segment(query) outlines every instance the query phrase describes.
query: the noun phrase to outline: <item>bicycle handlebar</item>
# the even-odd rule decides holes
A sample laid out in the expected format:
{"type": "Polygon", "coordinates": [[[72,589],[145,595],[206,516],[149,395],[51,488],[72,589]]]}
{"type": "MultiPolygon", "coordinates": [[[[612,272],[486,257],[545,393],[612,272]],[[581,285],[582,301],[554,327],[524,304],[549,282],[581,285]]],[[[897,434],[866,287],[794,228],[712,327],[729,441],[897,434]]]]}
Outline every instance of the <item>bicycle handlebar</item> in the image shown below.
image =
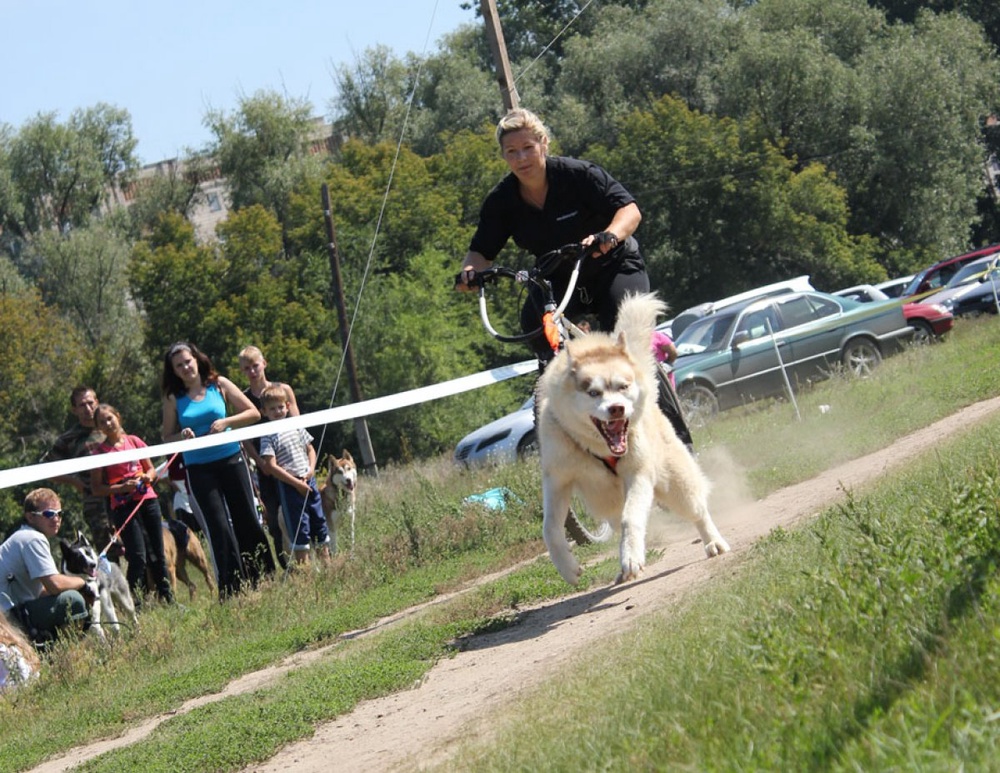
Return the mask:
{"type": "MultiPolygon", "coordinates": [[[[542,321],[536,330],[515,335],[504,335],[495,330],[489,319],[485,290],[487,285],[495,282],[501,277],[510,279],[521,284],[531,284],[540,290],[543,295],[546,311],[551,311],[554,318],[559,318],[569,302],[577,283],[581,262],[591,248],[585,247],[578,243],[564,245],[538,257],[533,268],[526,270],[517,270],[502,266],[493,266],[482,271],[477,271],[469,281],[469,285],[479,288],[479,303],[481,319],[486,330],[499,341],[507,343],[517,343],[531,340],[544,333],[544,325],[542,321]],[[562,261],[574,256],[575,260],[565,292],[560,302],[556,304],[551,284],[546,278],[554,272],[562,261]]],[[[456,275],[456,286],[461,283],[462,273],[456,275]]]]}

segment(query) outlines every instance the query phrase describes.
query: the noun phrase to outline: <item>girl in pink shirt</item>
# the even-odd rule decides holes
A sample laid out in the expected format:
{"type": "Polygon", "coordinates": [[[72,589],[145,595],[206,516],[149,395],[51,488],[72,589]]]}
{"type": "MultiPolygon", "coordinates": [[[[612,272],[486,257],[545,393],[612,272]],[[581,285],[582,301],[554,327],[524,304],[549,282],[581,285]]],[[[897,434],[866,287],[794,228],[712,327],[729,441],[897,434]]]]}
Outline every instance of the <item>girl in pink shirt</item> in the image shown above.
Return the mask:
{"type": "MultiPolygon", "coordinates": [[[[128,565],[126,575],[137,608],[141,605],[143,596],[148,590],[146,573],[149,568],[160,599],[168,603],[174,600],[166,566],[161,523],[162,518],[157,494],[153,486],[157,479],[156,471],[151,461],[147,458],[137,461],[119,462],[91,471],[91,485],[93,493],[110,497],[113,524],[120,533],[128,565]]],[[[147,447],[141,438],[123,432],[119,411],[107,404],[100,404],[94,414],[95,425],[105,436],[105,440],[93,449],[93,455],[147,447]]]]}

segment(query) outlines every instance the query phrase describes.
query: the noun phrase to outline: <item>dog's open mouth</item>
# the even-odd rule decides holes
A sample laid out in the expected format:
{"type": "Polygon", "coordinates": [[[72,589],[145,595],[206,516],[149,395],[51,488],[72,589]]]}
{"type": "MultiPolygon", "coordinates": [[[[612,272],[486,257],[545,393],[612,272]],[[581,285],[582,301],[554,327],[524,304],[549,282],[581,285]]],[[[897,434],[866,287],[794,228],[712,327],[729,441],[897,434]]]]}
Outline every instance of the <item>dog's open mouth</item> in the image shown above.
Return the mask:
{"type": "Polygon", "coordinates": [[[604,421],[591,417],[593,423],[607,443],[610,453],[614,456],[618,457],[624,455],[627,450],[627,436],[629,425],[628,419],[617,419],[609,421],[604,421]]]}

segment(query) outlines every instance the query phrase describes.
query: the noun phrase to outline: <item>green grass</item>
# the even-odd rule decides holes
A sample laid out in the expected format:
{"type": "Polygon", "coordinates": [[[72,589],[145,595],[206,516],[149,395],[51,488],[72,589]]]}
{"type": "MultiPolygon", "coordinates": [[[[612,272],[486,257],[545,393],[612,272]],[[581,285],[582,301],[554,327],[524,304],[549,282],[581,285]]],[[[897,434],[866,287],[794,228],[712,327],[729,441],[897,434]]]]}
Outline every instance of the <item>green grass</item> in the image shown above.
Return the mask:
{"type": "MultiPolygon", "coordinates": [[[[537,741],[527,745],[516,733],[475,759],[496,757],[495,769],[569,769],[575,765],[545,747],[588,737],[584,768],[763,769],[777,767],[909,767],[904,755],[921,753],[930,733],[956,736],[953,727],[964,716],[967,757],[956,757],[971,769],[994,746],[992,724],[968,722],[985,705],[962,692],[1000,682],[968,675],[992,673],[983,653],[965,665],[964,647],[988,654],[998,635],[993,580],[985,573],[963,606],[958,588],[971,585],[969,568],[990,558],[988,519],[966,541],[973,504],[931,518],[932,502],[980,501],[995,435],[931,455],[928,468],[912,465],[874,505],[860,498],[796,533],[777,532],[753,551],[751,568],[675,612],[667,629],[646,628],[629,647],[641,647],[613,676],[596,672],[581,685],[549,687],[563,698],[580,694],[579,733],[544,738],[546,692],[538,697],[537,741]],[[902,610],[891,609],[877,591],[891,581],[908,600],[902,610]],[[653,646],[681,640],[678,619],[701,636],[678,652],[653,646]],[[665,686],[657,695],[630,697],[629,678],[665,686]],[[535,742],[551,756],[552,765],[537,765],[509,745],[533,749],[535,742]],[[974,498],[962,500],[961,470],[968,468],[974,498]],[[869,629],[857,620],[864,603],[872,606],[869,629]],[[990,619],[989,634],[977,635],[976,620],[990,619]],[[605,743],[597,740],[604,717],[611,717],[605,743]],[[934,470],[945,459],[953,466],[945,477],[934,470]],[[937,714],[922,710],[929,704],[943,706],[937,714]],[[689,648],[704,659],[691,662],[689,648]]],[[[185,608],[148,608],[140,627],[104,650],[91,640],[61,644],[51,655],[39,684],[0,701],[0,770],[23,770],[62,750],[121,732],[141,719],[176,708],[192,697],[217,691],[232,679],[377,622],[380,618],[462,587],[475,578],[540,554],[540,482],[536,464],[464,472],[438,459],[424,465],[384,470],[379,479],[363,481],[355,552],[323,573],[301,572],[220,606],[204,596],[185,608]],[[461,503],[466,494],[506,485],[523,500],[500,513],[461,503]]],[[[272,754],[282,743],[309,735],[315,723],[349,711],[358,700],[406,688],[449,652],[455,638],[504,625],[511,607],[563,595],[569,590],[545,558],[372,637],[344,639],[328,657],[250,695],[228,698],[167,721],[147,741],[94,759],[85,769],[235,770],[272,754]]],[[[993,319],[961,325],[947,343],[892,357],[875,377],[863,382],[835,379],[800,396],[801,423],[789,404],[732,412],[695,438],[705,454],[729,456],[757,496],[874,449],[979,399],[995,396],[1000,379],[1000,328],[993,319]]],[[[583,583],[608,583],[617,571],[611,559],[586,570],[583,583]]]]}

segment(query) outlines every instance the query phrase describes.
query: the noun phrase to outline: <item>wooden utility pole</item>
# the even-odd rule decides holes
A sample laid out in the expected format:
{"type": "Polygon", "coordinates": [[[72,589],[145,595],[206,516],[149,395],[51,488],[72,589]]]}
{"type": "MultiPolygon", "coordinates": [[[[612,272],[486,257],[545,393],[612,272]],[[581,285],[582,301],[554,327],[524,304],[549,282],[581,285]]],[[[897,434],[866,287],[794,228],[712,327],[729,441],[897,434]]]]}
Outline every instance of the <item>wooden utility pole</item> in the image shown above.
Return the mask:
{"type": "Polygon", "coordinates": [[[495,63],[504,106],[507,111],[519,106],[519,96],[514,83],[495,0],[480,0],[480,8],[485,24],[488,40],[495,63]]]}
{"type": "MultiPolygon", "coordinates": [[[[350,342],[350,330],[346,312],[340,268],[339,256],[336,245],[334,227],[328,185],[324,183],[321,189],[322,201],[328,241],[328,252],[331,270],[331,280],[334,299],[337,307],[338,319],[345,356],[351,393],[354,403],[362,400],[353,353],[350,342]]],[[[377,476],[378,472],[367,424],[363,416],[354,420],[356,436],[359,444],[364,472],[377,476]]]]}

